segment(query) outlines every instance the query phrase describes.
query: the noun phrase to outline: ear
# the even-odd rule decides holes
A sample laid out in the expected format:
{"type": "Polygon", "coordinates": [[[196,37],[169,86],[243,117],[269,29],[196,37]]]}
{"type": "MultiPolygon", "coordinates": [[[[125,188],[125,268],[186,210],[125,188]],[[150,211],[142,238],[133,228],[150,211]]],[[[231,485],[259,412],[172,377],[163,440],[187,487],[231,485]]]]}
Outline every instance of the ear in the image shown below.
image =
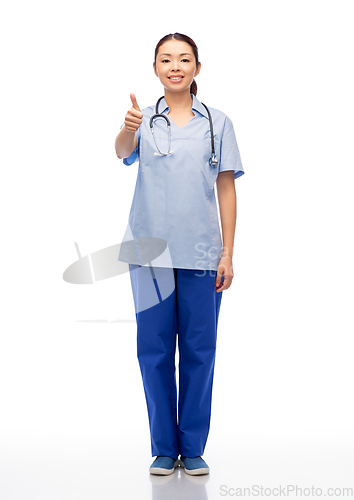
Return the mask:
{"type": "Polygon", "coordinates": [[[199,73],[201,68],[201,64],[199,61],[199,64],[194,75],[195,76],[197,76],[199,73]]]}
{"type": "Polygon", "coordinates": [[[158,74],[156,70],[155,62],[153,62],[153,67],[155,75],[158,77],[158,74]]]}

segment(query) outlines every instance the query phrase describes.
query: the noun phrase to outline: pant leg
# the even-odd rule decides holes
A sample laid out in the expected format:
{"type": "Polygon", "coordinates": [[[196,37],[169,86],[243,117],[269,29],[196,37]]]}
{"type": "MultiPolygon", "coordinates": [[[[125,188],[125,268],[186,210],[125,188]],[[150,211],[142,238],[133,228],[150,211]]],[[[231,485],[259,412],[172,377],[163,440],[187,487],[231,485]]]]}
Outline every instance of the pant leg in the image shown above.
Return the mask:
{"type": "Polygon", "coordinates": [[[203,455],[209,431],[210,426],[212,391],[217,335],[217,327],[219,311],[223,292],[215,292],[216,271],[205,271],[205,276],[197,276],[203,273],[199,270],[177,269],[176,289],[177,299],[179,365],[178,435],[179,453],[184,456],[194,457],[203,455]]]}
{"type": "Polygon", "coordinates": [[[177,419],[177,395],[175,365],[176,339],[177,329],[176,296],[174,285],[171,294],[167,296],[171,289],[171,279],[175,280],[175,273],[173,268],[152,268],[134,265],[130,265],[130,273],[136,313],[137,327],[137,354],[142,377],[148,413],[150,431],[152,456],[168,456],[178,458],[177,419]]]}

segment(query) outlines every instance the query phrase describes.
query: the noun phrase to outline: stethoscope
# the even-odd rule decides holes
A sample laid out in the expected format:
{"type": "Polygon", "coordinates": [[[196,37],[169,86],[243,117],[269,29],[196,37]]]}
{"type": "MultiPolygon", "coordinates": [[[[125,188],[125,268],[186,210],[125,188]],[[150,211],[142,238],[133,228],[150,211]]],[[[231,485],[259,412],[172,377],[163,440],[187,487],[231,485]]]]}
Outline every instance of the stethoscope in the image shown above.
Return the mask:
{"type": "MultiPolygon", "coordinates": [[[[156,104],[155,113],[150,119],[150,128],[152,132],[155,144],[157,149],[158,149],[159,153],[154,153],[155,156],[167,156],[173,154],[173,151],[170,151],[171,143],[171,124],[169,119],[166,115],[158,113],[158,106],[160,102],[165,96],[161,96],[158,100],[156,104]],[[153,120],[158,117],[161,117],[165,119],[167,123],[168,133],[168,153],[162,153],[157,144],[156,139],[154,133],[153,124],[153,120]]],[[[206,109],[209,117],[211,137],[211,141],[212,155],[209,160],[209,164],[212,166],[217,167],[218,163],[218,159],[215,153],[214,143],[213,128],[212,119],[209,110],[205,104],[201,102],[206,109]]]]}

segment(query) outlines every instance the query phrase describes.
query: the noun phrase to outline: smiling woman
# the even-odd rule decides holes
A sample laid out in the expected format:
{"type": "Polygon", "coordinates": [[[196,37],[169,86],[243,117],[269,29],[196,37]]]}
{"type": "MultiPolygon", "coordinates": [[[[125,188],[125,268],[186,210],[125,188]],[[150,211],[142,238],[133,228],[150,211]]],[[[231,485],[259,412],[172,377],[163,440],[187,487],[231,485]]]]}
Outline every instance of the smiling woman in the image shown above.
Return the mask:
{"type": "Polygon", "coordinates": [[[177,84],[183,82],[183,86],[179,86],[178,90],[188,87],[190,94],[197,95],[197,84],[193,77],[199,74],[201,67],[198,55],[198,49],[194,41],[188,36],[177,33],[164,36],[158,43],[155,49],[155,56],[153,65],[156,76],[158,76],[163,84],[163,79],[169,79],[171,83],[177,84]],[[164,47],[163,52],[158,53],[162,44],[164,47]],[[182,47],[182,52],[179,51],[182,47]],[[176,41],[181,43],[174,43],[176,41]]]}
{"type": "Polygon", "coordinates": [[[179,463],[189,475],[208,474],[209,468],[202,457],[209,432],[218,319],[222,295],[231,285],[233,277],[232,257],[236,218],[236,204],[235,179],[244,174],[232,121],[220,110],[204,105],[197,97],[197,85],[195,79],[201,70],[197,46],[187,35],[176,33],[164,36],[156,45],[153,69],[164,88],[164,94],[155,104],[141,109],[134,94],[130,94],[132,106],[127,113],[116,142],[116,154],[128,166],[139,160],[138,175],[127,228],[122,243],[118,260],[128,262],[137,322],[137,352],[145,393],[150,427],[152,456],[158,456],[149,469],[152,474],[171,474],[179,463]],[[179,350],[179,394],[177,399],[175,356],[177,335],[179,350]],[[153,253],[154,239],[166,242],[163,253],[153,253]],[[222,229],[221,235],[214,187],[216,183],[222,229]]]}

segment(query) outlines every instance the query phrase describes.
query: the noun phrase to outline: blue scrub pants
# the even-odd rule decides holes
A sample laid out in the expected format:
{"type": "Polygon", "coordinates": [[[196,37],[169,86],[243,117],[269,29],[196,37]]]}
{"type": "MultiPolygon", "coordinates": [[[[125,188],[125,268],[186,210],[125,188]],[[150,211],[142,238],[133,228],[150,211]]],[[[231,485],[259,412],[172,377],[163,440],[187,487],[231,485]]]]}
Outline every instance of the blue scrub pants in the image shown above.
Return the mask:
{"type": "Polygon", "coordinates": [[[151,439],[151,456],[169,456],[177,459],[179,455],[191,457],[203,456],[210,426],[212,391],[217,335],[218,316],[223,292],[215,292],[216,271],[191,269],[146,267],[129,263],[130,276],[135,306],[137,325],[137,354],[141,372],[147,406],[151,439]],[[179,354],[179,379],[178,412],[177,416],[177,395],[175,357],[177,335],[179,354]],[[172,278],[172,292],[165,298],[162,290],[167,282],[171,285],[172,278]],[[157,299],[151,302],[152,296],[157,299]]]}

